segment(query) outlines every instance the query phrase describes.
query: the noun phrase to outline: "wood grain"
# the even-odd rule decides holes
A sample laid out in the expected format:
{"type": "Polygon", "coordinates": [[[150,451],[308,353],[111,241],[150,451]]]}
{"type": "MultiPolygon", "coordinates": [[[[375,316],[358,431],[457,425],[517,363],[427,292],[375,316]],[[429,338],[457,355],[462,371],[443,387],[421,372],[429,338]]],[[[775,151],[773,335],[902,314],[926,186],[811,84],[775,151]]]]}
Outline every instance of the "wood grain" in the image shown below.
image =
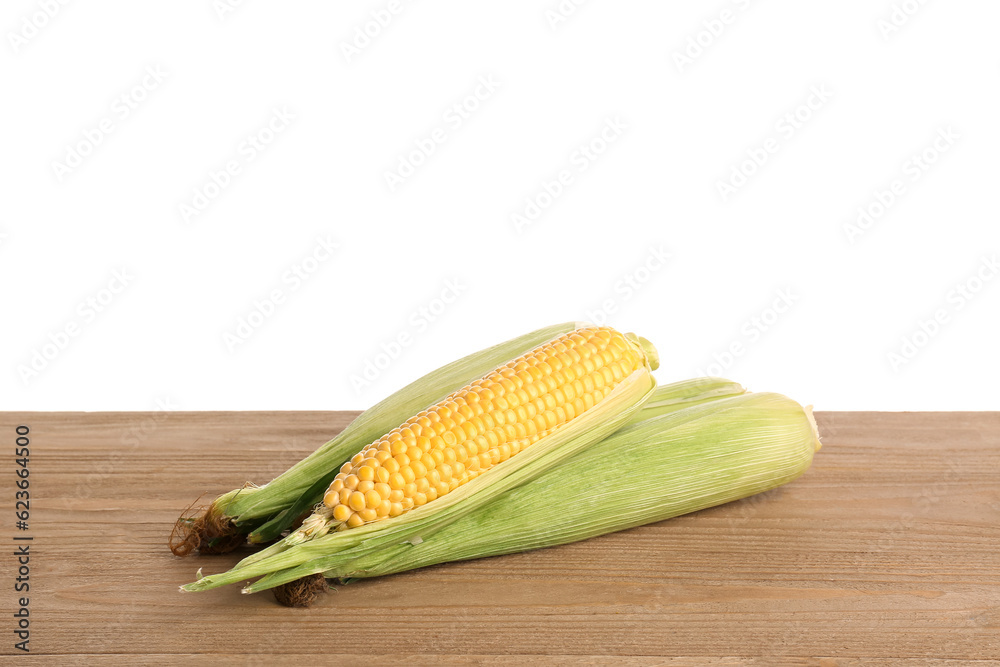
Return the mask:
{"type": "MultiPolygon", "coordinates": [[[[269,594],[242,596],[237,587],[192,595],[176,591],[201,568],[210,573],[229,568],[240,554],[179,559],[167,551],[166,540],[177,515],[195,499],[275,476],[347,424],[354,412],[162,413],[0,413],[0,433],[8,444],[3,540],[12,545],[14,429],[18,423],[31,427],[31,652],[26,661],[59,664],[166,664],[180,662],[303,664],[319,653],[339,665],[389,664],[752,665],[951,664],[1000,660],[1000,413],[818,413],[824,445],[806,476],[767,494],[649,526],[553,549],[435,567],[341,587],[308,610],[280,608],[269,594]]],[[[14,557],[2,557],[3,610],[14,609],[14,557]]],[[[0,654],[14,654],[9,610],[0,654]]]]}

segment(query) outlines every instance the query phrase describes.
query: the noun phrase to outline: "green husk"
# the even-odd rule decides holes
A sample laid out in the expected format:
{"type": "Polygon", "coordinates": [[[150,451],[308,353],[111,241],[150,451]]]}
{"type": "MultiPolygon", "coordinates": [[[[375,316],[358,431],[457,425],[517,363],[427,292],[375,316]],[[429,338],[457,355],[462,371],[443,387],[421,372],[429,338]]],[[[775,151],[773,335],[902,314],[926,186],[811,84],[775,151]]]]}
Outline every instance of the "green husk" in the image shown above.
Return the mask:
{"type": "Polygon", "coordinates": [[[723,378],[707,376],[674,382],[659,386],[626,428],[660,415],[669,413],[687,407],[721,399],[746,394],[747,390],[739,383],[723,378]]]}
{"type": "Polygon", "coordinates": [[[318,572],[329,578],[359,578],[379,576],[445,562],[511,553],[568,543],[661,520],[754,495],[795,479],[808,468],[820,442],[810,410],[779,394],[761,393],[717,399],[636,422],[533,480],[510,490],[421,540],[358,548],[346,553],[332,553],[266,576],[245,588],[243,592],[259,592],[318,572]]]}
{"type": "Polygon", "coordinates": [[[179,519],[170,547],[178,555],[185,555],[195,549],[217,552],[231,550],[243,541],[233,536],[249,533],[249,542],[266,542],[276,539],[304,512],[317,503],[342,464],[360,449],[423,409],[503,363],[546,342],[586,324],[570,322],[546,327],[479,351],[444,366],[407,385],[360,415],[342,432],[265,486],[236,489],[217,497],[201,516],[179,519]]]}
{"type": "Polygon", "coordinates": [[[228,572],[205,577],[182,588],[189,591],[205,590],[298,565],[331,552],[349,553],[359,549],[365,550],[393,545],[403,541],[418,541],[426,538],[463,515],[473,511],[501,493],[533,479],[579,451],[606,437],[628,423],[655,391],[656,386],[649,367],[645,364],[620,382],[593,410],[588,410],[520,453],[495,466],[487,472],[434,501],[398,516],[344,531],[331,533],[312,532],[310,519],[297,531],[265,551],[246,558],[228,572]]]}

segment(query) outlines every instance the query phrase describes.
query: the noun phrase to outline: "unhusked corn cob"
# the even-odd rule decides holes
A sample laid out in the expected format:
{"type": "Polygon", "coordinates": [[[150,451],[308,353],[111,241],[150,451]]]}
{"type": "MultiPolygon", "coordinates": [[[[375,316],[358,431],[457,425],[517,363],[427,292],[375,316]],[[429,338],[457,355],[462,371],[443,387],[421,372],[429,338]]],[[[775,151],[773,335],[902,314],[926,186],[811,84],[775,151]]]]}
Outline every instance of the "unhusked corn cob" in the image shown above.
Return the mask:
{"type": "Polygon", "coordinates": [[[321,572],[326,578],[359,578],[379,576],[444,562],[511,553],[568,543],[677,516],[753,495],[793,480],[807,470],[820,443],[810,410],[779,394],[760,393],[734,396],[666,412],[633,423],[540,476],[502,494],[481,507],[436,530],[409,542],[375,545],[371,548],[330,554],[268,575],[249,586],[243,592],[257,592],[321,572]]]}
{"type": "Polygon", "coordinates": [[[177,555],[185,555],[197,549],[207,554],[231,550],[242,543],[246,532],[250,542],[267,542],[276,539],[304,512],[320,501],[336,470],[361,447],[421,409],[431,404],[506,361],[556,337],[588,325],[570,322],[545,327],[479,351],[445,365],[402,388],[363,413],[338,435],[265,486],[248,485],[221,495],[200,516],[179,518],[170,542],[171,550],[177,555]]]}
{"type": "Polygon", "coordinates": [[[711,402],[633,424],[567,461],[563,465],[499,497],[418,543],[374,553],[370,559],[357,558],[343,569],[326,573],[326,577],[363,577],[378,576],[443,562],[512,553],[572,542],[689,513],[763,492],[795,479],[807,470],[820,444],[811,410],[778,393],[751,393],[711,402]]]}
{"type": "Polygon", "coordinates": [[[357,527],[380,519],[394,517],[444,495],[503,462],[601,402],[625,378],[643,365],[642,352],[622,334],[604,326],[570,332],[509,362],[417,414],[372,443],[345,463],[322,499],[339,530],[357,527]]]}

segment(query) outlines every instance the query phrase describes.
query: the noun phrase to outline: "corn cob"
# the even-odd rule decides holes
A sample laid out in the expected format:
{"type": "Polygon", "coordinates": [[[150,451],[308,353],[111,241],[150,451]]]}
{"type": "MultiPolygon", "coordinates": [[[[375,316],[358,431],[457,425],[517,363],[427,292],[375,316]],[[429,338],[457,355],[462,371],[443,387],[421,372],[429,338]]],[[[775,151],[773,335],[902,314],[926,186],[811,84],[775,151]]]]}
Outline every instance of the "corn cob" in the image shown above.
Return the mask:
{"type": "Polygon", "coordinates": [[[594,328],[576,330],[513,360],[421,412],[372,443],[345,463],[325,494],[318,517],[342,531],[401,514],[451,492],[548,436],[578,416],[600,404],[621,382],[646,365],[642,349],[612,328],[594,328]]]}
{"type": "Polygon", "coordinates": [[[233,490],[219,497],[199,517],[179,519],[171,540],[171,550],[177,555],[186,555],[197,549],[204,553],[219,553],[231,550],[245,541],[247,532],[252,543],[274,540],[304,512],[320,501],[334,474],[359,448],[392,428],[417,411],[435,402],[502,363],[556,337],[588,325],[577,323],[564,323],[543,328],[469,355],[436,370],[401,389],[363,413],[342,432],[267,485],[233,490]]]}
{"type": "Polygon", "coordinates": [[[321,508],[281,543],[243,560],[230,572],[203,579],[185,589],[198,591],[274,570],[276,563],[288,568],[311,558],[316,550],[409,539],[413,531],[443,525],[487,502],[494,496],[535,477],[577,451],[609,435],[631,419],[656,388],[650,372],[657,362],[654,348],[643,339],[604,327],[587,327],[573,331],[512,360],[418,414],[363,449],[343,466],[325,495],[321,508]]]}
{"type": "Polygon", "coordinates": [[[359,578],[379,576],[444,562],[511,553],[572,542],[677,516],[753,495],[793,480],[808,468],[820,442],[810,410],[779,394],[761,393],[717,399],[692,407],[684,407],[636,422],[531,481],[506,492],[421,540],[317,557],[297,567],[269,574],[243,590],[254,593],[321,572],[325,578],[359,578]]]}

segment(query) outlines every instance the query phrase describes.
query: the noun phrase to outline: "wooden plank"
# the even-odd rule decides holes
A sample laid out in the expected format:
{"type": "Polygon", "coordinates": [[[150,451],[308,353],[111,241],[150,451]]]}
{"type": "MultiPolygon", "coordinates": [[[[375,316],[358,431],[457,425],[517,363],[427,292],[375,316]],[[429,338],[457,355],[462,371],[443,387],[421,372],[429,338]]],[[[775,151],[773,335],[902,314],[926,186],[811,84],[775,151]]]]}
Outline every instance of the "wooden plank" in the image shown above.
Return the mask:
{"type": "MultiPolygon", "coordinates": [[[[571,545],[522,554],[440,566],[342,587],[308,610],[280,608],[268,594],[245,596],[236,587],[194,595],[176,592],[201,566],[208,573],[229,568],[241,555],[180,559],[170,555],[165,542],[178,513],[203,493],[208,498],[245,482],[269,480],[347,424],[354,413],[312,412],[162,413],[0,413],[0,436],[9,444],[3,539],[11,546],[14,533],[31,535],[31,655],[58,664],[162,664],[198,656],[273,665],[266,653],[288,653],[288,663],[308,660],[307,654],[336,654],[338,665],[373,663],[513,665],[541,661],[570,665],[776,664],[842,665],[859,658],[883,661],[926,659],[932,664],[1000,658],[1000,413],[818,413],[824,445],[805,477],[767,494],[672,520],[571,545]],[[31,519],[27,533],[13,527],[13,448],[17,423],[31,427],[31,519]]],[[[5,610],[15,608],[15,557],[0,558],[5,610]]],[[[13,618],[8,614],[2,654],[13,654],[13,618]]]]}

